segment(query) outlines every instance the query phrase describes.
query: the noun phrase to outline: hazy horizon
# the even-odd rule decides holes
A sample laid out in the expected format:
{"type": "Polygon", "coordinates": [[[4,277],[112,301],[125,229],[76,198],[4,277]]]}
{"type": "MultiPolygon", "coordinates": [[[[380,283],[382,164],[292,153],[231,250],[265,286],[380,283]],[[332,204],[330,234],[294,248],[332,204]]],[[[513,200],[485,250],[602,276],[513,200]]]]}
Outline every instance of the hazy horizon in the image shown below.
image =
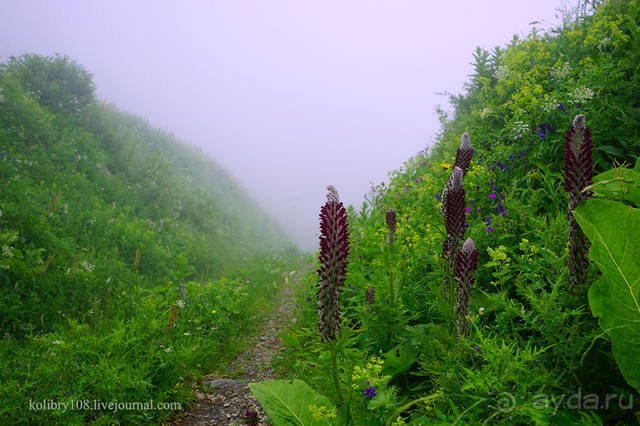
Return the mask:
{"type": "Polygon", "coordinates": [[[488,49],[508,43],[514,34],[527,35],[532,21],[540,21],[536,28],[550,28],[559,22],[557,12],[567,1],[545,0],[536,3],[504,0],[484,2],[455,1],[431,3],[409,0],[392,2],[338,1],[208,2],[79,2],[70,0],[53,1],[7,1],[0,5],[0,61],[26,53],[67,55],[94,74],[98,97],[125,111],[144,117],[151,125],[170,132],[183,141],[201,147],[236,178],[271,216],[278,221],[303,250],[317,250],[318,216],[329,183],[335,186],[344,202],[359,208],[371,182],[388,182],[387,173],[402,166],[403,162],[434,142],[440,124],[434,110],[438,104],[448,109],[448,97],[436,93],[459,94],[473,69],[470,64],[476,45],[488,49]]]}

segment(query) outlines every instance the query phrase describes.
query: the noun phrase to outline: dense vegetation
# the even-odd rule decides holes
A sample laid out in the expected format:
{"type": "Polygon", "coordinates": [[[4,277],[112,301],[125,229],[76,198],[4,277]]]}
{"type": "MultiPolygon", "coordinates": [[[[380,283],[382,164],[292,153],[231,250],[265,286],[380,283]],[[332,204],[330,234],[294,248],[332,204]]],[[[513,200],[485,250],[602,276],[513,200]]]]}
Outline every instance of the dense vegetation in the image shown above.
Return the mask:
{"type": "Polygon", "coordinates": [[[533,30],[525,39],[514,38],[507,46],[489,51],[478,48],[474,54],[475,74],[471,75],[464,94],[450,97],[455,111],[452,118],[441,112],[442,130],[435,146],[407,161],[402,169],[391,173],[390,183],[375,186],[360,209],[348,208],[349,253],[346,280],[340,296],[341,331],[334,338],[326,329],[335,329],[331,297],[326,295],[328,285],[340,286],[340,258],[344,253],[341,212],[332,189],[323,211],[323,226],[328,228],[319,267],[320,276],[310,272],[306,287],[299,291],[301,326],[284,337],[288,350],[281,362],[295,382],[266,382],[251,386],[269,413],[283,422],[295,414],[307,424],[532,424],[627,424],[636,422],[640,362],[638,349],[639,293],[639,166],[632,170],[619,165],[636,165],[640,150],[640,72],[640,2],[615,0],[593,3],[588,12],[567,15],[562,26],[546,34],[533,30]],[[446,235],[441,200],[464,131],[469,133],[474,154],[463,184],[466,191],[466,238],[472,238],[479,255],[470,296],[471,309],[465,319],[468,329],[456,327],[456,304],[442,288],[448,271],[442,255],[446,235]],[[568,262],[568,203],[565,188],[565,134],[578,114],[584,114],[592,133],[596,194],[576,210],[576,217],[593,244],[586,282],[570,290],[568,262]],[[595,200],[596,196],[607,196],[617,201],[595,200]]]}
{"type": "Polygon", "coordinates": [[[191,397],[190,384],[200,375],[220,368],[241,346],[241,336],[255,328],[255,318],[267,308],[266,301],[276,290],[273,283],[290,270],[287,265],[298,251],[225,170],[201,152],[148,125],[139,118],[124,114],[96,99],[92,76],[69,58],[26,55],[0,65],[0,314],[0,423],[9,422],[140,422],[166,417],[174,410],[83,410],[83,402],[188,401],[191,397]],[[66,410],[34,409],[30,404],[44,401],[75,402],[80,405],[66,410]]]}

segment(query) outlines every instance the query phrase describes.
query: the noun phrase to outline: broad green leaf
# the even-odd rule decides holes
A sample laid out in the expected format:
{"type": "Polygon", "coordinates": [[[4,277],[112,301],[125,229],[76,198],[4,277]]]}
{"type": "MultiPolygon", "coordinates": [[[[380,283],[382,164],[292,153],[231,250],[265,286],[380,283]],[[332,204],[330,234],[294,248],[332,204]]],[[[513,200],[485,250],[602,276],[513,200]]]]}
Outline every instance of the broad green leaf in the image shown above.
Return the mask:
{"type": "Polygon", "coordinates": [[[617,199],[629,201],[640,207],[640,170],[623,168],[621,167],[611,169],[594,177],[594,181],[593,190],[595,195],[605,197],[611,199],[617,199]]]}
{"type": "Polygon", "coordinates": [[[292,381],[284,380],[274,380],[248,384],[251,391],[260,402],[268,417],[270,422],[277,426],[286,425],[306,426],[311,425],[323,425],[330,424],[327,419],[314,419],[312,410],[309,406],[326,407],[329,411],[335,408],[328,399],[315,391],[304,382],[296,379],[292,381]]]}
{"type": "Polygon", "coordinates": [[[407,371],[414,363],[417,358],[418,352],[410,343],[403,343],[396,346],[386,353],[384,355],[384,372],[392,377],[392,378],[407,371]]]}
{"type": "Polygon", "coordinates": [[[613,355],[626,381],[640,391],[640,210],[612,201],[590,199],[581,204],[573,213],[585,233],[591,242],[590,257],[598,266],[602,273],[601,278],[592,285],[589,291],[589,301],[593,315],[599,318],[600,327],[611,336],[613,355]]]}

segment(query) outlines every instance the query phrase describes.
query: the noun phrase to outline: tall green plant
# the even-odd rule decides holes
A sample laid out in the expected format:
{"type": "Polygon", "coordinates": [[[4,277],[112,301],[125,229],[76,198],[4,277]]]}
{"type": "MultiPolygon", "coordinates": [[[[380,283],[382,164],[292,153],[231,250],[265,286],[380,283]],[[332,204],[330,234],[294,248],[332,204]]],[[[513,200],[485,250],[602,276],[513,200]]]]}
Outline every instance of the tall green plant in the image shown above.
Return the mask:
{"type": "MultiPolygon", "coordinates": [[[[612,353],[626,381],[638,391],[640,388],[640,209],[631,207],[620,202],[594,198],[586,201],[576,208],[574,216],[591,243],[590,257],[600,268],[602,275],[591,287],[588,294],[590,306],[594,316],[599,318],[600,327],[611,337],[612,353]]],[[[640,162],[634,171],[630,171],[620,180],[607,179],[603,180],[596,178],[602,186],[594,185],[595,195],[612,195],[612,187],[627,195],[627,199],[640,206],[640,198],[637,191],[640,186],[640,162]]]]}

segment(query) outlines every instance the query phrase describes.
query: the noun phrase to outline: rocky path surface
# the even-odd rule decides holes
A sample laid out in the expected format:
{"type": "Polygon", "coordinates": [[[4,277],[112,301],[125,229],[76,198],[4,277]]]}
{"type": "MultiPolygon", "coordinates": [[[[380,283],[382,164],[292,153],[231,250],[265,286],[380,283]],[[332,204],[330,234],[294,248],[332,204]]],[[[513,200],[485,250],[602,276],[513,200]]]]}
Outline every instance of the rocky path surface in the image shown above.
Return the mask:
{"type": "Polygon", "coordinates": [[[278,334],[288,325],[294,323],[295,285],[302,276],[300,271],[286,279],[280,292],[275,307],[266,318],[263,329],[252,340],[247,350],[239,355],[231,364],[229,375],[225,377],[212,375],[204,377],[198,385],[196,396],[197,400],[195,406],[181,415],[177,423],[183,425],[270,425],[262,408],[257,400],[252,396],[247,383],[279,378],[270,365],[274,355],[283,350],[278,334]]]}

